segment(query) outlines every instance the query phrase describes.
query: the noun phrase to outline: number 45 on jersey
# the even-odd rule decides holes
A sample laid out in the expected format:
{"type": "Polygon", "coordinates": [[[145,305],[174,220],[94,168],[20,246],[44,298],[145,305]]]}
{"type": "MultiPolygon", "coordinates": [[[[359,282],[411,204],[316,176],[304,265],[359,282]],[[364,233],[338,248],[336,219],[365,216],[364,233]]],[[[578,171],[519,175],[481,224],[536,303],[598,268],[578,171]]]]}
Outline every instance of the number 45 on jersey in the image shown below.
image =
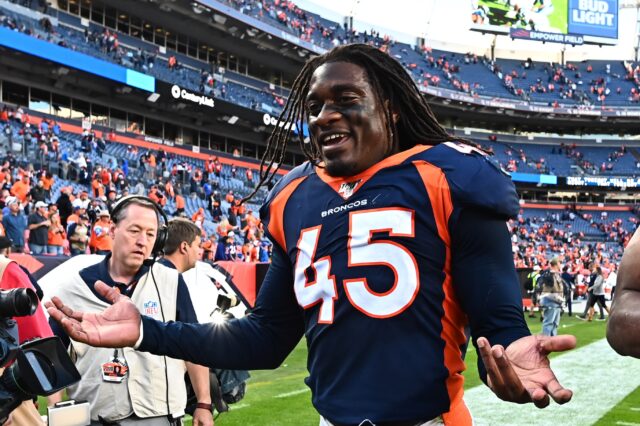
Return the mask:
{"type": "MultiPolygon", "coordinates": [[[[351,304],[365,315],[376,318],[388,318],[399,314],[411,305],[419,290],[419,275],[416,260],[410,251],[399,243],[388,240],[371,240],[375,233],[388,232],[389,236],[415,238],[415,223],[413,210],[398,208],[384,208],[351,212],[349,216],[349,230],[347,246],[348,260],[348,267],[375,266],[385,265],[394,272],[394,282],[390,289],[382,293],[374,292],[369,288],[366,277],[342,280],[345,293],[351,304]]],[[[298,303],[306,309],[320,303],[318,323],[331,324],[334,318],[334,304],[338,297],[336,278],[331,273],[331,256],[326,256],[313,261],[323,225],[302,230],[297,244],[298,254],[295,267],[295,276],[294,289],[298,303]],[[309,283],[304,271],[311,267],[315,273],[315,281],[309,283]]]]}

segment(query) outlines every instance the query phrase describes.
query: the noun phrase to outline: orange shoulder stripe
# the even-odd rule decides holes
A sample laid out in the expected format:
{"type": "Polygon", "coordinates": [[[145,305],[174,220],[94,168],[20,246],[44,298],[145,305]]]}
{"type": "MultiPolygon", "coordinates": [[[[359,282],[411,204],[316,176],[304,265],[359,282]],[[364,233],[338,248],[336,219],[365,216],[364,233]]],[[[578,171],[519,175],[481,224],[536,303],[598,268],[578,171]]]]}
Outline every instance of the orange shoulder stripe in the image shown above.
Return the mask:
{"type": "Polygon", "coordinates": [[[293,180],[284,187],[274,198],[270,205],[268,231],[284,251],[287,251],[285,234],[284,231],[284,211],[287,203],[291,195],[296,189],[308,176],[303,176],[293,180]]]}

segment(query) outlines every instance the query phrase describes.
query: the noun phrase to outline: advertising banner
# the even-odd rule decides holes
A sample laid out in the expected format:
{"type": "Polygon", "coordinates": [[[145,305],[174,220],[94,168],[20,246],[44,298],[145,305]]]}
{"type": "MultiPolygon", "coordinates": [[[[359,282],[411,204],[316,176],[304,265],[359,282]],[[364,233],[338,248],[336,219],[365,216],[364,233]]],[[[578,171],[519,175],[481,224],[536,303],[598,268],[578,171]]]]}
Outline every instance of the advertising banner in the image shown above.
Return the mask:
{"type": "Polygon", "coordinates": [[[618,0],[569,0],[569,6],[568,29],[569,33],[589,36],[618,39],[618,0]]]}
{"type": "Polygon", "coordinates": [[[605,187],[610,187],[623,189],[630,188],[636,188],[640,187],[640,178],[628,177],[617,177],[595,176],[570,176],[565,179],[568,186],[582,186],[605,187]]]}
{"type": "Polygon", "coordinates": [[[523,39],[546,42],[550,42],[575,45],[581,45],[585,42],[582,36],[571,34],[564,34],[535,31],[519,28],[512,28],[510,31],[511,38],[523,39]]]}

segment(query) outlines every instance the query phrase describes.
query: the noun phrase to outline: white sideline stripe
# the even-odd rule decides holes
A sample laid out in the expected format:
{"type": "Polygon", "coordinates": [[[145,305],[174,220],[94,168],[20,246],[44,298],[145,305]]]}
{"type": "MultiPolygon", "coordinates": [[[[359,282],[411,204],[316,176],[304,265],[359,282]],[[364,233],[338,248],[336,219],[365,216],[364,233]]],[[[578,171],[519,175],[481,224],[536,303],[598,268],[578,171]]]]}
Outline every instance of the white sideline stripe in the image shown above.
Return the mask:
{"type": "Polygon", "coordinates": [[[631,407],[630,410],[633,411],[640,411],[640,407],[631,407]]]}
{"type": "Polygon", "coordinates": [[[233,404],[229,406],[230,411],[232,411],[245,408],[250,407],[250,404],[246,404],[244,403],[242,404],[236,404],[238,405],[233,404]]]}
{"type": "Polygon", "coordinates": [[[274,396],[274,398],[284,398],[304,393],[310,391],[310,388],[304,388],[298,390],[280,394],[274,396]]]}
{"type": "MultiPolygon", "coordinates": [[[[573,391],[573,399],[567,404],[560,406],[551,401],[551,405],[543,410],[538,409],[532,404],[520,405],[501,401],[484,385],[475,387],[466,392],[464,398],[474,418],[476,426],[501,425],[529,425],[533,423],[539,426],[555,425],[578,426],[590,425],[594,423],[640,385],[640,361],[630,357],[621,357],[612,350],[604,338],[589,345],[556,357],[551,360],[551,366],[562,385],[573,391]]],[[[629,423],[629,426],[637,425],[629,423]]]]}
{"type": "Polygon", "coordinates": [[[626,426],[640,426],[640,423],[634,423],[621,421],[617,421],[616,423],[617,425],[626,426]]]}

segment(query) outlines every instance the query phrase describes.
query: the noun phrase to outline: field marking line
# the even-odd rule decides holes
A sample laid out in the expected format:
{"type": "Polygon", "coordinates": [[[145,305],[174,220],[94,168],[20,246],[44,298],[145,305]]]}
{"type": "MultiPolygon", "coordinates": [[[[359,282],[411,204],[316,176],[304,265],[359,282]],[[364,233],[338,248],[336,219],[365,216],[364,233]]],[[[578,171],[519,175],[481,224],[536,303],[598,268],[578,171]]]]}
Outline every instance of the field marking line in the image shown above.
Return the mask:
{"type": "Polygon", "coordinates": [[[536,425],[543,426],[549,425],[582,426],[593,424],[614,407],[640,385],[640,361],[630,357],[621,357],[612,350],[604,338],[583,347],[552,358],[551,366],[561,384],[574,392],[572,401],[562,406],[556,404],[552,401],[550,406],[542,410],[538,409],[532,404],[520,405],[501,401],[484,385],[474,387],[465,392],[464,399],[470,410],[477,426],[494,425],[529,425],[534,418],[536,425]],[[610,378],[615,380],[615,386],[607,386],[605,392],[601,378],[610,378]]]}
{"type": "Polygon", "coordinates": [[[640,423],[636,423],[620,421],[617,421],[616,423],[617,425],[626,426],[640,426],[640,423]]]}
{"type": "Polygon", "coordinates": [[[250,404],[242,403],[244,404],[233,404],[229,406],[229,411],[232,411],[249,407],[252,405],[250,404]]]}
{"type": "Polygon", "coordinates": [[[304,389],[300,389],[293,391],[280,394],[274,396],[274,398],[284,398],[308,392],[310,391],[310,388],[302,388],[304,389]]]}

